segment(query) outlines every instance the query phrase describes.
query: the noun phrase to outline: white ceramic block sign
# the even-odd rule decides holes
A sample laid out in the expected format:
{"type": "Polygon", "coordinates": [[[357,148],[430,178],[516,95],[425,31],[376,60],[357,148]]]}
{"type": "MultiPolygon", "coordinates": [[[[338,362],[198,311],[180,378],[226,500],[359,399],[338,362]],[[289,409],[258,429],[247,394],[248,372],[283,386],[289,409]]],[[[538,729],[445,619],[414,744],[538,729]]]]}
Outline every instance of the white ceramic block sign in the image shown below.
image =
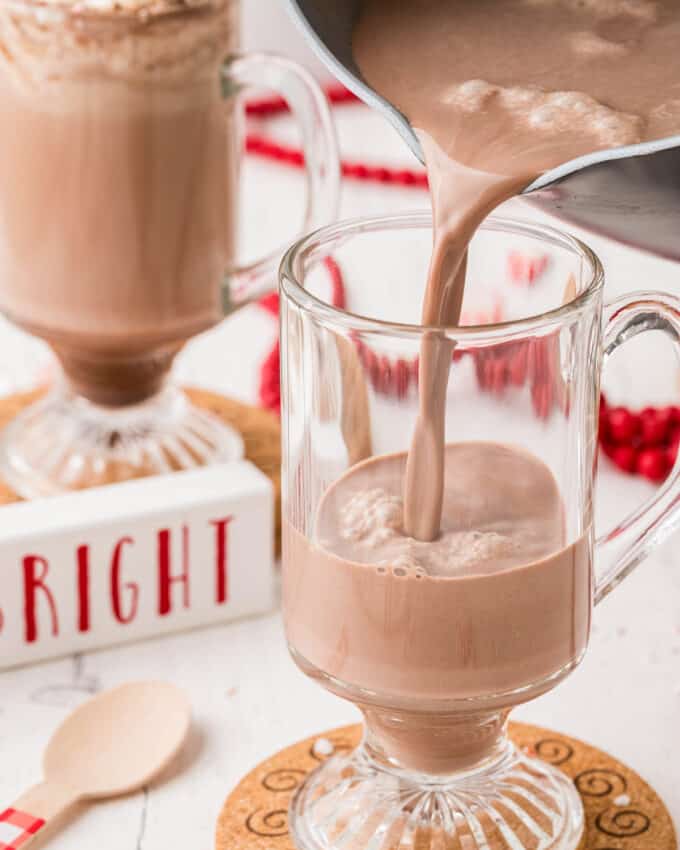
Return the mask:
{"type": "Polygon", "coordinates": [[[271,481],[249,462],[240,461],[0,508],[0,669],[42,659],[271,610],[275,603],[273,543],[274,531],[274,496],[271,481]]]}

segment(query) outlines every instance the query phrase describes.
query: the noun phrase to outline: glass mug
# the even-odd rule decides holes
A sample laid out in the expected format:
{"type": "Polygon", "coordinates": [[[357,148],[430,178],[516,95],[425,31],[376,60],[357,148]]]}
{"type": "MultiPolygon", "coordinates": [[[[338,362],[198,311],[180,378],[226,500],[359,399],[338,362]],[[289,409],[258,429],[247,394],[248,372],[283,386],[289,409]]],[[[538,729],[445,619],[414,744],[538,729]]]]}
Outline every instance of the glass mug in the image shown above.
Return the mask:
{"type": "Polygon", "coordinates": [[[247,267],[236,266],[238,176],[241,151],[238,96],[247,86],[274,90],[285,98],[299,124],[306,157],[307,203],[301,233],[330,222],[337,211],[339,172],[335,137],[325,98],[313,80],[293,63],[272,56],[238,55],[239,0],[207,0],[195,3],[43,3],[38,0],[0,0],[0,310],[15,324],[48,342],[60,361],[64,379],[46,398],[29,407],[1,436],[0,461],[3,476],[22,496],[31,497],[229,459],[242,453],[241,437],[213,416],[195,407],[167,379],[174,357],[187,340],[218,323],[225,314],[271,288],[282,249],[247,267]]]}
{"type": "MultiPolygon", "coordinates": [[[[680,338],[680,299],[658,293],[638,293],[603,306],[603,272],[598,258],[582,243],[552,228],[493,217],[477,232],[470,249],[462,328],[424,329],[412,323],[419,310],[431,247],[431,218],[425,213],[337,224],[301,240],[288,251],[281,266],[283,469],[283,597],[286,634],[292,656],[303,672],[361,709],[365,723],[363,742],[354,753],[336,755],[313,773],[295,795],[290,812],[290,830],[300,850],[350,847],[390,850],[460,847],[466,850],[574,850],[583,831],[583,808],[571,782],[560,771],[517,750],[506,736],[509,710],[553,688],[579,664],[588,646],[592,608],[668,534],[678,520],[678,466],[648,504],[597,541],[593,531],[593,487],[596,464],[600,373],[604,361],[626,340],[646,330],[661,329],[677,344],[680,338]],[[536,516],[523,533],[559,529],[551,555],[504,568],[467,562],[464,569],[434,574],[398,559],[377,561],[343,547],[368,516],[351,499],[383,483],[372,478],[375,457],[392,472],[393,497],[400,499],[404,454],[409,446],[418,409],[418,357],[425,334],[450,342],[453,357],[445,400],[447,452],[454,458],[476,457],[485,471],[463,493],[461,527],[475,541],[474,505],[494,504],[501,529],[533,498],[536,516]],[[552,254],[541,284],[528,290],[503,284],[509,250],[552,254]],[[328,302],[327,258],[340,264],[351,313],[328,302]],[[499,474],[508,452],[517,480],[499,474]],[[522,476],[532,469],[531,492],[522,476]]],[[[453,463],[446,475],[465,472],[453,463]]]]}

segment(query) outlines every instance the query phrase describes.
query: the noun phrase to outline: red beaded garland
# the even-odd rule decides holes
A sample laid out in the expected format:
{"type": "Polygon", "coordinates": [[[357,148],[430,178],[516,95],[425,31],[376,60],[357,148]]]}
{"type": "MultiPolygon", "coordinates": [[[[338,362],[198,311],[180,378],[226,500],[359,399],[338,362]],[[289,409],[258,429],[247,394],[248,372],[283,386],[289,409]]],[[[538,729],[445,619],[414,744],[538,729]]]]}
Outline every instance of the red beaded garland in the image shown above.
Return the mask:
{"type": "Polygon", "coordinates": [[[599,438],[605,454],[622,470],[629,473],[637,473],[654,482],[662,482],[671,470],[675,462],[680,442],[680,427],[674,423],[680,418],[680,408],[676,407],[655,408],[647,407],[637,415],[622,407],[608,408],[603,396],[600,412],[600,429],[599,438]]]}
{"type": "MultiPolygon", "coordinates": [[[[288,112],[289,108],[287,103],[282,97],[270,97],[252,100],[246,104],[246,115],[259,118],[268,117],[278,114],[288,112]]],[[[325,94],[330,103],[335,105],[338,104],[357,102],[357,97],[341,84],[332,84],[325,88],[325,94]]]]}

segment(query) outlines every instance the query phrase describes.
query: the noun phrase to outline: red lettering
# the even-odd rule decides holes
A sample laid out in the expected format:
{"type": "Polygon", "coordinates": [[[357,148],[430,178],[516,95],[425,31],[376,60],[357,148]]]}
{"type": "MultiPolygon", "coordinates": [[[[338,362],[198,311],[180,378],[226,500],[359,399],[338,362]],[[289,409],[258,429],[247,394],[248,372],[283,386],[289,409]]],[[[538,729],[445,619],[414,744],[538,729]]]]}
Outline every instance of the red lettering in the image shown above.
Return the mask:
{"type": "Polygon", "coordinates": [[[90,598],[89,575],[90,568],[89,557],[89,545],[82,545],[78,547],[76,554],[77,558],[77,585],[78,607],[78,630],[81,632],[86,632],[90,630],[90,598]]]}
{"type": "Polygon", "coordinates": [[[45,581],[49,568],[47,560],[43,557],[35,555],[28,555],[23,558],[24,600],[25,630],[25,639],[27,643],[35,642],[38,637],[37,615],[36,617],[38,591],[42,592],[48,604],[51,618],[52,635],[56,637],[59,633],[58,615],[54,598],[45,581]]]}
{"type": "Polygon", "coordinates": [[[229,597],[228,590],[228,542],[227,538],[228,526],[234,516],[230,516],[225,518],[210,521],[210,524],[215,527],[216,577],[216,604],[223,604],[227,602],[229,597]]]}
{"type": "Polygon", "coordinates": [[[122,624],[128,624],[134,620],[137,614],[139,598],[139,586],[133,582],[129,582],[122,584],[120,578],[123,545],[134,545],[134,539],[127,536],[120,539],[114,548],[111,561],[110,580],[110,590],[113,613],[117,621],[122,624]],[[122,594],[123,588],[127,591],[130,599],[127,613],[123,611],[122,594]]]}
{"type": "Polygon", "coordinates": [[[189,574],[189,530],[187,525],[182,525],[182,571],[176,575],[172,575],[171,568],[171,533],[169,529],[161,529],[158,533],[158,611],[160,616],[167,616],[172,611],[171,586],[175,583],[181,583],[183,587],[183,605],[185,609],[189,607],[190,603],[189,574]]]}

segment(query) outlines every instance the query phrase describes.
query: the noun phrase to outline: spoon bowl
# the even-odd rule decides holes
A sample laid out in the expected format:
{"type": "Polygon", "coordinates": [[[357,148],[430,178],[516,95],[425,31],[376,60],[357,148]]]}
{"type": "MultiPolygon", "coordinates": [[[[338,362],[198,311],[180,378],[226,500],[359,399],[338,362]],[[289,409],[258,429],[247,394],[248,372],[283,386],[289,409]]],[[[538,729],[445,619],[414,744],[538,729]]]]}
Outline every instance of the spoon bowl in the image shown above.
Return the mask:
{"type": "MultiPolygon", "coordinates": [[[[548,213],[588,230],[669,259],[680,260],[680,135],[655,141],[596,152],[571,161],[545,173],[523,191],[534,204],[548,213]]],[[[316,52],[338,79],[363,101],[383,114],[396,129],[422,163],[423,155],[419,142],[407,118],[391,103],[381,96],[365,81],[354,59],[352,48],[352,31],[362,0],[287,0],[288,5],[316,52]]]]}
{"type": "Polygon", "coordinates": [[[190,722],[190,708],[186,696],[174,686],[158,682],[140,682],[126,684],[98,695],[75,710],[55,732],[47,747],[44,758],[44,775],[47,782],[66,785],[83,798],[91,799],[112,797],[138,790],[166,767],[177,754],[188,733],[190,722]]]}

